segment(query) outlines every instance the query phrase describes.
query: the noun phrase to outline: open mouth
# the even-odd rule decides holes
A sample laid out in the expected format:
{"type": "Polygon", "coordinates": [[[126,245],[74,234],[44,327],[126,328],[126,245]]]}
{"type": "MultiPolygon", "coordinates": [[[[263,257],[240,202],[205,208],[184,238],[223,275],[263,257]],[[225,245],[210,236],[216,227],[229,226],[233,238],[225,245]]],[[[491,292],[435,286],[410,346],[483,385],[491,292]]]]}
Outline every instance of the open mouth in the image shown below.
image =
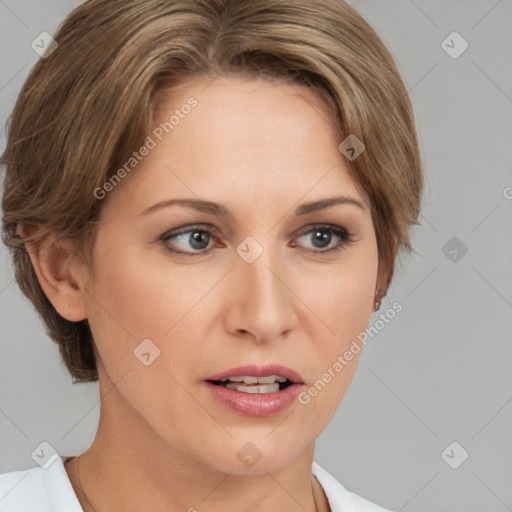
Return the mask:
{"type": "Polygon", "coordinates": [[[264,367],[256,367],[247,365],[243,367],[238,367],[218,374],[212,375],[204,381],[207,387],[213,395],[222,405],[243,415],[257,417],[269,417],[282,412],[292,405],[296,400],[304,384],[301,377],[297,372],[279,365],[268,365],[264,367]]]}
{"type": "Polygon", "coordinates": [[[288,379],[271,383],[249,383],[232,381],[228,379],[224,379],[222,380],[208,380],[208,382],[223,387],[237,391],[247,393],[268,393],[277,392],[285,389],[294,384],[288,379]]]}

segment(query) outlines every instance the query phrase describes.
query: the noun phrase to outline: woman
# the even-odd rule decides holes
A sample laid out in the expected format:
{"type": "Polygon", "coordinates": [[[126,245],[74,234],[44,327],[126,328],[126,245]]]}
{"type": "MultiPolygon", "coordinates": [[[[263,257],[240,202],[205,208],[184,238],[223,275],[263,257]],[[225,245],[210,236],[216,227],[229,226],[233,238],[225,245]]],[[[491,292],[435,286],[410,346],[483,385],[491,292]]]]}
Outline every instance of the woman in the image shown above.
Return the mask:
{"type": "Polygon", "coordinates": [[[410,249],[409,228],[417,222],[422,186],[421,168],[411,105],[393,60],[373,30],[349,5],[338,0],[89,0],[73,11],[55,35],[56,43],[30,74],[14,109],[4,156],[3,238],[12,249],[18,284],[40,313],[75,382],[99,381],[101,408],[99,426],[93,444],[77,457],[50,456],[42,467],[0,476],[0,508],[7,511],[230,510],[385,511],[346,489],[314,461],[314,443],[335,412],[352,379],[363,343],[361,335],[391,282],[397,251],[410,249]]]}

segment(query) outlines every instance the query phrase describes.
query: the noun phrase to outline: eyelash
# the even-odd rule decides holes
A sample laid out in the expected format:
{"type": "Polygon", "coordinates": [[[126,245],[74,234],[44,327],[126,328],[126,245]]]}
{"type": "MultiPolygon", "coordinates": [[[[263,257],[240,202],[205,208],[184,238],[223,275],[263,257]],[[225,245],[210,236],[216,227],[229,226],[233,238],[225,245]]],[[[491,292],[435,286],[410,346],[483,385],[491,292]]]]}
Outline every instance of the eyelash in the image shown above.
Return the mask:
{"type": "MultiPolygon", "coordinates": [[[[315,231],[326,232],[333,234],[339,238],[340,242],[335,246],[329,249],[323,250],[306,249],[305,251],[315,255],[327,253],[333,254],[345,248],[354,241],[351,234],[345,229],[335,225],[323,224],[315,225],[298,235],[296,239],[315,231]]],[[[164,243],[177,236],[189,233],[198,232],[205,233],[211,238],[215,238],[217,230],[203,225],[197,226],[187,226],[177,231],[168,232],[161,236],[160,241],[163,242],[166,250],[171,253],[189,256],[200,256],[208,254],[215,246],[201,251],[193,252],[180,251],[172,248],[164,243]]]]}

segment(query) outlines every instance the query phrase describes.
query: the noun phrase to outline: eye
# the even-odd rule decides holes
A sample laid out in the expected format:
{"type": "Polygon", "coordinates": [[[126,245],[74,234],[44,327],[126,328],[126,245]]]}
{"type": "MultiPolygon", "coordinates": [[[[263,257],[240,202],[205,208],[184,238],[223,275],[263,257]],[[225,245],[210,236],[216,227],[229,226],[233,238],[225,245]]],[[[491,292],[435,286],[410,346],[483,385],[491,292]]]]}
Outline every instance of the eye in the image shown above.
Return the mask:
{"type": "Polygon", "coordinates": [[[317,253],[322,253],[340,250],[353,241],[352,240],[351,236],[347,230],[341,227],[332,225],[318,225],[309,230],[298,237],[297,240],[305,240],[300,245],[307,245],[309,241],[312,246],[312,252],[317,253]]]}
{"type": "MultiPolygon", "coordinates": [[[[164,244],[165,249],[170,252],[190,256],[194,256],[207,254],[214,245],[212,243],[215,238],[215,230],[205,226],[188,226],[162,235],[161,240],[164,244]]],[[[309,251],[315,254],[332,252],[340,250],[353,241],[351,236],[346,229],[333,225],[317,225],[300,235],[294,240],[304,240],[299,245],[307,247],[308,243],[312,243],[309,251]]],[[[293,241],[292,246],[298,245],[293,241]]]]}
{"type": "Polygon", "coordinates": [[[205,254],[209,251],[208,246],[213,238],[213,231],[207,227],[201,226],[189,226],[189,227],[180,229],[180,230],[164,234],[161,239],[164,243],[167,250],[174,253],[178,253],[190,255],[196,255],[205,254]]]}

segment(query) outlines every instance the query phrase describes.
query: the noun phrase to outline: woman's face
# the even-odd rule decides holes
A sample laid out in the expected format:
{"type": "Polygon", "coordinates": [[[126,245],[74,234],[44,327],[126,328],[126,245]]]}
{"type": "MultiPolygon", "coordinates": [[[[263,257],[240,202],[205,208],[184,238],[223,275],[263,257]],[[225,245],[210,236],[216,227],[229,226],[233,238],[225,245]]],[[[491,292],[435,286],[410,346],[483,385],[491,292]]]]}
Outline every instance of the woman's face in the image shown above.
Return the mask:
{"type": "Polygon", "coordinates": [[[94,254],[95,272],[85,295],[88,318],[101,360],[99,382],[116,384],[108,399],[117,403],[115,409],[133,415],[137,422],[125,417],[124,427],[144,424],[175,450],[218,470],[237,473],[276,471],[292,462],[313,443],[334,414],[351,381],[359,355],[339,366],[340,360],[369,322],[377,281],[378,253],[370,209],[350,176],[329,111],[321,99],[306,87],[272,83],[262,80],[220,77],[212,82],[195,79],[174,90],[159,107],[155,127],[129,176],[105,196],[94,254]],[[285,390],[274,391],[276,386],[247,384],[241,391],[209,383],[207,379],[230,376],[279,375],[297,382],[285,390]],[[252,470],[244,457],[252,451],[263,455],[252,470]],[[249,364],[257,369],[233,370],[249,364]],[[316,384],[319,391],[307,392],[316,384]],[[280,368],[261,368],[280,364],[280,368]]]}

